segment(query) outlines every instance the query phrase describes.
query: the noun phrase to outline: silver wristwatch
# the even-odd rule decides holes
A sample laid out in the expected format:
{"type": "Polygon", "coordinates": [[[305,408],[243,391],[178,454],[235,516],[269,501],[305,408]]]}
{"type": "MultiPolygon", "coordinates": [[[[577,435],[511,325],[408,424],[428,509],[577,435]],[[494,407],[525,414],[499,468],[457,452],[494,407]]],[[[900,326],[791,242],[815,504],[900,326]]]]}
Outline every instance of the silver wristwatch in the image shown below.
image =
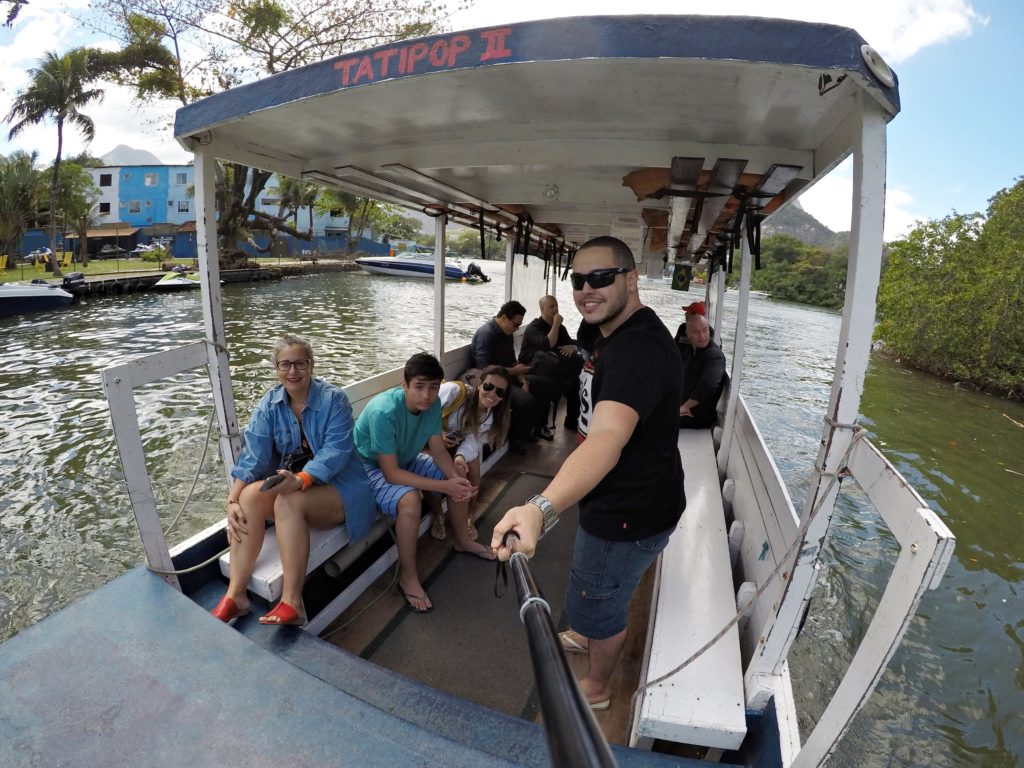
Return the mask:
{"type": "Polygon", "coordinates": [[[538,494],[527,500],[526,504],[534,504],[541,510],[543,517],[543,521],[542,530],[540,536],[541,538],[549,532],[555,525],[558,521],[558,516],[550,501],[544,495],[538,494]]]}

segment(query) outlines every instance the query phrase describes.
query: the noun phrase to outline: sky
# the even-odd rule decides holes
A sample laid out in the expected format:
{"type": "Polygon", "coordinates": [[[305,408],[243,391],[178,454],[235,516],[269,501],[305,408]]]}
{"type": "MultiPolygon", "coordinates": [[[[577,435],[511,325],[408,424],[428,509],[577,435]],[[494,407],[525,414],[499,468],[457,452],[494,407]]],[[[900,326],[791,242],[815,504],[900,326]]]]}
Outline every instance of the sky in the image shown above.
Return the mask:
{"type": "MultiPolygon", "coordinates": [[[[469,7],[452,13],[451,28],[462,29],[558,16],[619,14],[626,5],[629,13],[706,13],[712,6],[717,14],[762,15],[838,24],[856,29],[883,57],[899,77],[902,111],[889,126],[885,239],[894,240],[907,232],[916,221],[937,219],[953,213],[985,212],[989,197],[1024,176],[1024,143],[1020,138],[1024,115],[1024,3],[1019,0],[859,0],[853,4],[815,0],[715,0],[632,0],[627,4],[610,0],[477,0],[469,7]]],[[[30,0],[11,29],[0,27],[0,119],[8,113],[15,95],[28,81],[27,73],[47,50],[59,53],[83,44],[97,45],[99,39],[79,21],[88,13],[88,0],[30,0]]],[[[166,164],[185,163],[192,157],[171,138],[175,103],[136,104],[126,89],[107,85],[105,100],[84,110],[96,123],[96,138],[88,148],[75,131],[65,131],[65,157],[86,149],[99,157],[121,144],[150,151],[166,164]]],[[[848,160],[801,197],[801,204],[809,212],[834,231],[849,230],[852,166],[848,160]]],[[[38,149],[42,164],[51,161],[56,151],[56,130],[48,123],[7,140],[7,126],[0,126],[0,153],[38,149]]]]}

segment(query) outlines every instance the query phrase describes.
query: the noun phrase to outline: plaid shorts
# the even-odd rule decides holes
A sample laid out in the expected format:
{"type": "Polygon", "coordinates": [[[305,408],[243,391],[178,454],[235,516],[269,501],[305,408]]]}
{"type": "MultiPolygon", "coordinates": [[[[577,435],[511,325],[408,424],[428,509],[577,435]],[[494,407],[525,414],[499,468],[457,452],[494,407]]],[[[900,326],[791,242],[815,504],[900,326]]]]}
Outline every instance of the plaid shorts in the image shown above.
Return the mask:
{"type": "MultiPolygon", "coordinates": [[[[410,492],[419,492],[411,486],[389,483],[385,478],[382,470],[376,466],[364,463],[368,478],[378,506],[382,513],[392,518],[396,518],[399,501],[405,495],[410,492]]],[[[444,480],[446,476],[437,466],[430,455],[420,452],[416,458],[401,467],[405,470],[430,479],[444,480]]]]}

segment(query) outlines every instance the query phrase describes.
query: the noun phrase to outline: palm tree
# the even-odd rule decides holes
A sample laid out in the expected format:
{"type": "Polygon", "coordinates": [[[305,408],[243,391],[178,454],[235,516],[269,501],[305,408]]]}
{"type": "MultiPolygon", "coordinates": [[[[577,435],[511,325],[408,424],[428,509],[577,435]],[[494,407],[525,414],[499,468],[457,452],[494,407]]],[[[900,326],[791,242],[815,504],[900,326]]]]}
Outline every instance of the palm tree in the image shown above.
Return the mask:
{"type": "Polygon", "coordinates": [[[39,171],[35,166],[38,155],[34,150],[31,154],[18,150],[5,159],[0,155],[0,252],[9,254],[13,257],[37,211],[39,196],[39,171]]]}
{"type": "Polygon", "coordinates": [[[12,124],[9,134],[10,140],[28,126],[39,124],[49,118],[57,124],[57,152],[51,175],[50,248],[55,259],[54,276],[60,276],[56,243],[57,212],[53,210],[55,206],[63,144],[63,131],[66,123],[78,128],[88,144],[95,136],[95,126],[93,120],[79,111],[92,101],[103,98],[103,90],[86,87],[90,84],[86,49],[75,49],[61,56],[49,51],[35,69],[29,70],[31,81],[27,88],[19,92],[5,121],[12,124]]]}

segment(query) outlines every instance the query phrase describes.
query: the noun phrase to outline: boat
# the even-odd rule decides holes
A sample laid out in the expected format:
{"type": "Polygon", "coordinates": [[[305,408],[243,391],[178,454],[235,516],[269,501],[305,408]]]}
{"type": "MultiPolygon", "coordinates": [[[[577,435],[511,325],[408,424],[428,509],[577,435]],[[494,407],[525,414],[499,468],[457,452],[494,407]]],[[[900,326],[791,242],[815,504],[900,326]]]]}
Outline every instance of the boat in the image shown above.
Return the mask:
{"type": "Polygon", "coordinates": [[[74,298],[72,294],[55,285],[50,284],[43,280],[34,280],[30,283],[12,283],[0,284],[0,316],[13,315],[60,308],[71,304],[74,298]]]}
{"type": "Polygon", "coordinates": [[[152,289],[158,291],[176,291],[197,289],[201,287],[201,280],[199,275],[185,267],[178,265],[170,270],[155,283],[152,289]]]}
{"type": "MultiPolygon", "coordinates": [[[[836,26],[748,17],[676,16],[600,16],[546,20],[440,34],[340,56],[214,95],[178,110],[174,136],[194,154],[203,329],[195,343],[107,367],[101,376],[146,563],[0,645],[0,703],[0,722],[17,723],[16,735],[0,741],[0,764],[143,763],[184,766],[258,755],[308,764],[498,766],[721,765],[802,768],[825,764],[868,701],[926,592],[940,583],[956,538],[858,426],[858,410],[869,354],[882,252],[887,125],[901,109],[896,75],[856,32],[836,26]],[[489,600],[494,567],[453,556],[420,525],[419,565],[438,610],[414,617],[388,582],[396,554],[383,518],[364,541],[350,542],[344,526],[312,535],[304,603],[310,620],[304,629],[263,627],[250,615],[224,626],[208,615],[224,590],[224,521],[170,547],[165,539],[146,462],[141,419],[163,417],[136,404],[135,390],[187,372],[205,372],[210,381],[223,468],[230,469],[241,447],[220,287],[214,194],[216,161],[246,164],[435,215],[436,264],[442,264],[447,221],[500,233],[505,243],[505,297],[530,306],[548,292],[570,301],[566,278],[574,249],[594,235],[611,234],[629,243],[639,259],[684,261],[708,270],[704,296],[717,336],[731,335],[734,349],[716,429],[679,431],[688,506],[676,532],[634,601],[630,650],[617,668],[611,707],[595,716],[581,694],[555,634],[572,533],[571,509],[532,561],[513,557],[514,599],[489,600]],[[804,499],[792,500],[743,394],[751,273],[758,258],[760,224],[850,155],[854,167],[849,266],[833,384],[804,499]],[[887,525],[897,556],[884,591],[840,683],[814,703],[820,715],[809,733],[802,733],[788,665],[820,572],[839,489],[859,486],[858,502],[887,525]],[[737,301],[724,301],[727,269],[740,273],[737,301]],[[416,121],[389,119],[413,108],[416,121]]],[[[559,429],[552,444],[520,457],[498,449],[485,464],[488,501],[499,511],[539,490],[575,446],[575,436],[559,429]]],[[[446,281],[435,275],[432,349],[453,379],[469,365],[469,345],[446,346],[446,281]]],[[[269,536],[249,588],[259,613],[280,596],[280,564],[269,536]]],[[[345,387],[357,414],[374,394],[402,382],[398,367],[345,387]]]]}
{"type": "MultiPolygon", "coordinates": [[[[363,270],[372,274],[432,279],[434,275],[435,259],[433,252],[415,251],[406,251],[392,256],[366,256],[355,259],[355,263],[363,270]]],[[[461,262],[445,258],[445,279],[466,282],[488,282],[489,280],[475,263],[470,263],[464,269],[461,262]]]]}

